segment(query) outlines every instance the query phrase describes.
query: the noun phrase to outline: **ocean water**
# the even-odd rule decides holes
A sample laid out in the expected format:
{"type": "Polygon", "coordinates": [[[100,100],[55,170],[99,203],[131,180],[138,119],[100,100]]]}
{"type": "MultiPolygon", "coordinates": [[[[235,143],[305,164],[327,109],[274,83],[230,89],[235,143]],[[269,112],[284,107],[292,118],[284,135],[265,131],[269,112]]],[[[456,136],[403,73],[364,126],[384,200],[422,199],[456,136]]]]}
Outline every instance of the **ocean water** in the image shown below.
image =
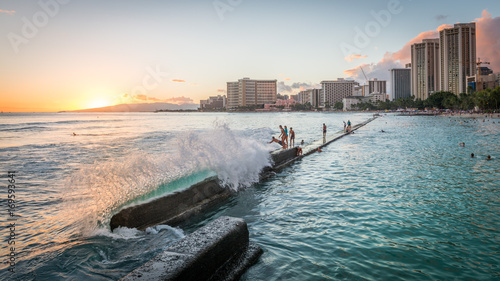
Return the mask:
{"type": "Polygon", "coordinates": [[[7,193],[8,171],[15,171],[15,238],[9,240],[11,233],[7,227],[1,227],[0,280],[116,280],[138,267],[180,238],[221,215],[241,217],[247,221],[251,240],[263,247],[264,253],[258,262],[242,276],[244,280],[500,280],[500,119],[477,120],[442,117],[407,117],[386,115],[315,153],[291,165],[264,182],[256,183],[260,169],[269,164],[269,151],[279,148],[278,144],[267,144],[271,137],[279,135],[278,124],[294,127],[298,139],[310,143],[322,137],[322,124],[327,123],[329,135],[339,131],[347,119],[355,124],[370,118],[372,114],[316,113],[213,113],[0,114],[0,180],[3,186],[0,196],[2,226],[9,225],[7,193]],[[124,228],[109,232],[109,219],[119,208],[184,188],[211,175],[217,175],[228,187],[239,191],[226,204],[177,227],[162,225],[142,231],[124,228]],[[15,254],[15,274],[6,262],[11,253],[15,254]],[[9,249],[8,241],[15,241],[15,252],[9,249]],[[494,160],[486,161],[487,154],[494,160]]]}

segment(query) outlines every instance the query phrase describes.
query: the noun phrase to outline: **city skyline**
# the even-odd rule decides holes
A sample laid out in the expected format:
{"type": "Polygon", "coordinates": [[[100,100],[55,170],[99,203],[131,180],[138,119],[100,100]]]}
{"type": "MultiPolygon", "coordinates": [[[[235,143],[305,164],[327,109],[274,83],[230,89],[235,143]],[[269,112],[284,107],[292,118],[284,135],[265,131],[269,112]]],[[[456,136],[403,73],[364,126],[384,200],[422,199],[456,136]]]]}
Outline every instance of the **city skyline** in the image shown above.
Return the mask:
{"type": "Polygon", "coordinates": [[[477,22],[477,57],[491,62],[490,68],[500,73],[500,4],[480,0],[472,6],[465,1],[454,1],[452,10],[447,3],[424,1],[358,1],[356,5],[342,1],[333,3],[290,1],[192,1],[188,3],[177,1],[149,1],[138,3],[131,1],[84,2],[55,0],[43,0],[39,2],[21,3],[14,1],[0,1],[0,24],[3,35],[0,44],[2,78],[0,78],[1,110],[5,112],[73,110],[119,104],[149,102],[196,103],[208,97],[226,93],[226,82],[248,77],[255,79],[277,79],[278,93],[290,95],[307,88],[320,87],[320,81],[341,78],[350,78],[362,83],[365,79],[360,70],[361,65],[370,80],[376,78],[389,81],[390,68],[403,68],[410,60],[410,46],[425,39],[439,38],[439,31],[456,23],[477,22]],[[434,8],[432,13],[427,12],[430,5],[434,8]]]}

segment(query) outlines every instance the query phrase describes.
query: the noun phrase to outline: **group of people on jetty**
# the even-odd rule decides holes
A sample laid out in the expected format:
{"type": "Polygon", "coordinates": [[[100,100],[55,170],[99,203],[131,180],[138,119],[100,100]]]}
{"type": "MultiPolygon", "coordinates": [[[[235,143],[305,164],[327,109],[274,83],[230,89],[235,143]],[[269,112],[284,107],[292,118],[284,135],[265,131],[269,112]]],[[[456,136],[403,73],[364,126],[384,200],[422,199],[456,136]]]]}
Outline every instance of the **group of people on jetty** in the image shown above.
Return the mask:
{"type": "MultiPolygon", "coordinates": [[[[282,146],[283,150],[289,147],[295,147],[295,132],[291,126],[289,132],[286,124],[285,126],[279,125],[280,132],[279,138],[272,137],[271,141],[269,143],[275,142],[282,146]]],[[[351,122],[349,119],[348,122],[343,121],[344,125],[344,133],[353,133],[351,126],[351,122]]],[[[323,123],[323,138],[326,138],[327,127],[325,123],[323,123]]],[[[297,156],[302,154],[302,148],[299,146],[297,146],[297,156]]],[[[299,144],[304,145],[304,140],[299,144]]],[[[322,152],[320,148],[318,148],[317,151],[322,152]]]]}
{"type": "MultiPolygon", "coordinates": [[[[272,139],[269,143],[275,142],[279,144],[284,148],[286,149],[289,145],[293,147],[295,144],[295,132],[294,132],[292,127],[290,127],[290,131],[288,131],[288,129],[286,125],[285,126],[279,125],[279,126],[281,133],[279,136],[280,139],[276,139],[273,135],[272,139]]],[[[302,145],[303,143],[303,139],[301,143],[302,145]]]]}

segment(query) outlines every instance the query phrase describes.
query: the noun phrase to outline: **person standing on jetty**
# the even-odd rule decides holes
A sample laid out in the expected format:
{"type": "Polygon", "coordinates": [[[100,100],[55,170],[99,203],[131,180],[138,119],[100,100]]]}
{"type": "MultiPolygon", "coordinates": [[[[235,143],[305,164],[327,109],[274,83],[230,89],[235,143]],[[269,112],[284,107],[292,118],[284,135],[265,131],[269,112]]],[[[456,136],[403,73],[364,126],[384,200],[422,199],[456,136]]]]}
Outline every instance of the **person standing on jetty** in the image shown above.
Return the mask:
{"type": "Polygon", "coordinates": [[[347,132],[351,132],[351,124],[350,120],[348,120],[347,125],[347,132]]]}
{"type": "Polygon", "coordinates": [[[326,137],[327,128],[324,122],[323,124],[323,137],[326,137]]]}
{"type": "Polygon", "coordinates": [[[293,130],[292,126],[290,129],[290,140],[289,142],[291,147],[294,147],[295,133],[293,130]]]}
{"type": "Polygon", "coordinates": [[[347,122],[343,121],[344,128],[344,132],[346,132],[346,123],[347,122]]]}
{"type": "Polygon", "coordinates": [[[279,127],[281,131],[281,133],[279,137],[280,137],[282,142],[284,143],[282,144],[287,144],[286,138],[286,134],[282,126],[283,125],[279,125],[279,127]]]}
{"type": "Polygon", "coordinates": [[[286,136],[286,143],[288,144],[289,143],[288,139],[289,133],[288,135],[288,131],[286,124],[284,127],[284,131],[286,136]]]}

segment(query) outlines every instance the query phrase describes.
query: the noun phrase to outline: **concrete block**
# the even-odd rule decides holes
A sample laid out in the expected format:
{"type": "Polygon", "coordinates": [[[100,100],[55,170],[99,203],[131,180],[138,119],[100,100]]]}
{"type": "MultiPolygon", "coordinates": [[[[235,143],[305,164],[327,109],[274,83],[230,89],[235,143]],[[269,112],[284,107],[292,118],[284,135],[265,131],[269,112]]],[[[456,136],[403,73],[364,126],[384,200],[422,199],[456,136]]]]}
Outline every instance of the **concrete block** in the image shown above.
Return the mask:
{"type": "Polygon", "coordinates": [[[249,243],[249,236],[246,222],[242,219],[224,216],[215,220],[180,240],[175,242],[160,254],[126,276],[121,280],[125,281],[150,280],[181,280],[185,281],[194,280],[237,280],[245,270],[257,261],[263,251],[257,245],[249,243]]]}

